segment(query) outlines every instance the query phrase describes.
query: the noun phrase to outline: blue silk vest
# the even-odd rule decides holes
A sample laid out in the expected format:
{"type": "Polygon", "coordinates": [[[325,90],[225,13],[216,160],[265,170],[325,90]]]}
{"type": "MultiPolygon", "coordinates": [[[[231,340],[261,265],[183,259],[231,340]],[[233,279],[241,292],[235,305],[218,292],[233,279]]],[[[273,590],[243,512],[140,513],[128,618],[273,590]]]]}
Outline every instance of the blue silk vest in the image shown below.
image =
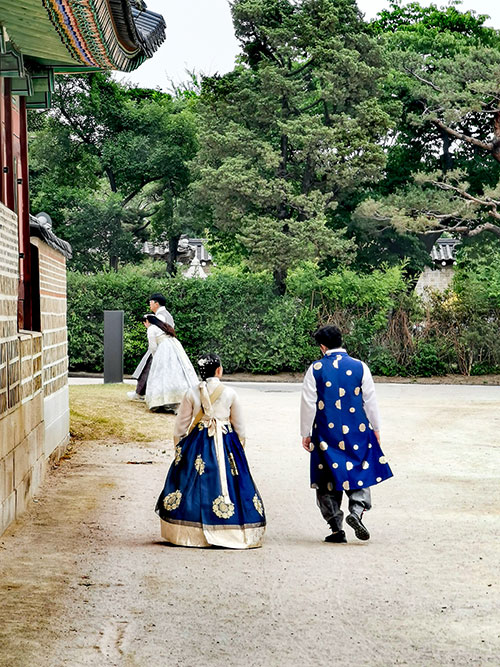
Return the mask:
{"type": "Polygon", "coordinates": [[[364,410],[362,392],[363,365],[360,361],[352,358],[345,352],[337,352],[325,356],[313,364],[313,374],[315,379],[317,392],[316,414],[312,432],[311,473],[311,486],[325,492],[334,490],[349,491],[372,486],[392,476],[392,472],[386,460],[364,410]]]}

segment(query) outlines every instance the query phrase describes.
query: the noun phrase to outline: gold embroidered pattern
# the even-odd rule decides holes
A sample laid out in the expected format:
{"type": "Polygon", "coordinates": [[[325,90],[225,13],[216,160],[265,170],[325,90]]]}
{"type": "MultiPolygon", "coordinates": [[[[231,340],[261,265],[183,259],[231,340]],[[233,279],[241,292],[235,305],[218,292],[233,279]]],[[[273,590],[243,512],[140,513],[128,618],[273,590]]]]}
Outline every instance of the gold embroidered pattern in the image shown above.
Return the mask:
{"type": "Polygon", "coordinates": [[[341,387],[340,389],[339,387],[339,396],[342,397],[345,395],[345,389],[341,387]]]}
{"type": "Polygon", "coordinates": [[[221,495],[214,500],[212,509],[216,516],[223,519],[227,519],[234,515],[234,504],[229,501],[225,501],[224,497],[221,495]]]}
{"type": "Polygon", "coordinates": [[[196,470],[200,476],[205,473],[205,464],[201,456],[202,455],[198,455],[195,461],[194,466],[196,470]]]}
{"type": "Polygon", "coordinates": [[[356,396],[360,394],[360,390],[361,390],[359,386],[355,388],[354,393],[356,396]]]}
{"type": "Polygon", "coordinates": [[[366,425],[363,423],[362,422],[359,426],[359,430],[362,432],[365,432],[366,430],[366,425]]]}
{"type": "Polygon", "coordinates": [[[319,410],[323,410],[324,408],[324,402],[321,400],[319,400],[318,403],[318,408],[319,410]]]}
{"type": "Polygon", "coordinates": [[[350,487],[349,482],[350,481],[345,481],[342,486],[343,486],[344,491],[345,490],[349,490],[350,487]]]}
{"type": "Polygon", "coordinates": [[[325,441],[321,441],[319,445],[321,450],[324,451],[326,451],[328,449],[328,445],[325,441]]]}
{"type": "Polygon", "coordinates": [[[178,445],[175,446],[175,459],[174,461],[176,466],[181,461],[182,455],[182,446],[178,444],[178,445]]]}
{"type": "Polygon", "coordinates": [[[164,498],[163,503],[165,510],[172,511],[178,508],[180,504],[182,497],[182,493],[178,490],[169,494],[164,498]]]}
{"type": "Polygon", "coordinates": [[[318,370],[322,368],[322,363],[320,362],[316,362],[313,366],[314,369],[318,370]]]}
{"type": "Polygon", "coordinates": [[[253,503],[255,508],[261,516],[265,516],[264,515],[263,505],[257,494],[255,494],[253,498],[253,503]]]}
{"type": "Polygon", "coordinates": [[[230,465],[231,474],[234,476],[240,475],[239,474],[236,463],[233,453],[229,453],[228,457],[230,465]]]}

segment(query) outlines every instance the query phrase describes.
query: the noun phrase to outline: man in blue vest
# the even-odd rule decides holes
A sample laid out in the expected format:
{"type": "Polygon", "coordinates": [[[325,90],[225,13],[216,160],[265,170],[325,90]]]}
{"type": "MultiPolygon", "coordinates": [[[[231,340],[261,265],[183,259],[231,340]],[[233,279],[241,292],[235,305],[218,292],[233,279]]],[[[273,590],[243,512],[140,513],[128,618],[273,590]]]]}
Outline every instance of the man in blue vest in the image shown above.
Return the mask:
{"type": "Polygon", "coordinates": [[[314,338],[320,347],[323,357],[312,364],[304,377],[301,401],[301,425],[302,445],[311,455],[311,487],[316,489],[317,503],[332,532],[324,541],[332,543],[347,543],[342,525],[343,519],[341,504],[344,492],[348,498],[349,510],[346,522],[354,531],[359,540],[368,540],[371,536],[362,521],[363,513],[371,508],[370,487],[392,476],[392,472],[380,447],[379,416],[372,376],[367,364],[349,356],[342,346],[342,334],[336,326],[324,326],[314,333],[314,338]]]}

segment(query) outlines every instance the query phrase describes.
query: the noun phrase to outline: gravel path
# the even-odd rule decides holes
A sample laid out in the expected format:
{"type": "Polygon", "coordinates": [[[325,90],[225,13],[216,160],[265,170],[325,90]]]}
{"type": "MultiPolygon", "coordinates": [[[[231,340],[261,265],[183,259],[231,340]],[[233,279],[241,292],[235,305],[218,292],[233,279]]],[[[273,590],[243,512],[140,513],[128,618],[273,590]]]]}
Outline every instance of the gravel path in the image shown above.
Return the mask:
{"type": "Polygon", "coordinates": [[[158,522],[153,507],[173,453],[172,443],[108,445],[99,442],[79,444],[72,456],[51,473],[29,512],[0,538],[0,667],[121,666],[253,666],[366,665],[371,666],[498,665],[500,661],[499,578],[500,490],[500,387],[434,386],[385,384],[376,385],[383,419],[383,448],[396,476],[373,491],[374,509],[365,517],[373,539],[359,543],[347,527],[348,545],[329,545],[321,542],[327,531],[308,485],[308,458],[298,439],[298,386],[282,392],[279,387],[239,388],[249,424],[247,454],[265,503],[269,526],[264,548],[245,552],[175,548],[160,543],[158,522]]]}

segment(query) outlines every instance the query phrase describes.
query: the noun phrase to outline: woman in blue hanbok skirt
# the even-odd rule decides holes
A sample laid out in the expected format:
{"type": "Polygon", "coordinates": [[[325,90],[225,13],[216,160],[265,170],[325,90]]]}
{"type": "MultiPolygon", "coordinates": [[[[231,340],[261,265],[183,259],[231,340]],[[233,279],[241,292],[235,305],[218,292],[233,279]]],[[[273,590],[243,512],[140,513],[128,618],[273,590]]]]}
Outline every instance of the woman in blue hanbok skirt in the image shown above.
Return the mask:
{"type": "Polygon", "coordinates": [[[219,357],[211,354],[201,358],[198,363],[202,382],[186,392],[179,407],[174,432],[175,458],[168,473],[165,485],[156,505],[156,511],[160,517],[162,537],[172,544],[199,547],[217,546],[240,549],[261,547],[266,523],[262,500],[251,476],[244,450],[244,427],[238,399],[233,389],[221,383],[222,369],[219,357]]]}

